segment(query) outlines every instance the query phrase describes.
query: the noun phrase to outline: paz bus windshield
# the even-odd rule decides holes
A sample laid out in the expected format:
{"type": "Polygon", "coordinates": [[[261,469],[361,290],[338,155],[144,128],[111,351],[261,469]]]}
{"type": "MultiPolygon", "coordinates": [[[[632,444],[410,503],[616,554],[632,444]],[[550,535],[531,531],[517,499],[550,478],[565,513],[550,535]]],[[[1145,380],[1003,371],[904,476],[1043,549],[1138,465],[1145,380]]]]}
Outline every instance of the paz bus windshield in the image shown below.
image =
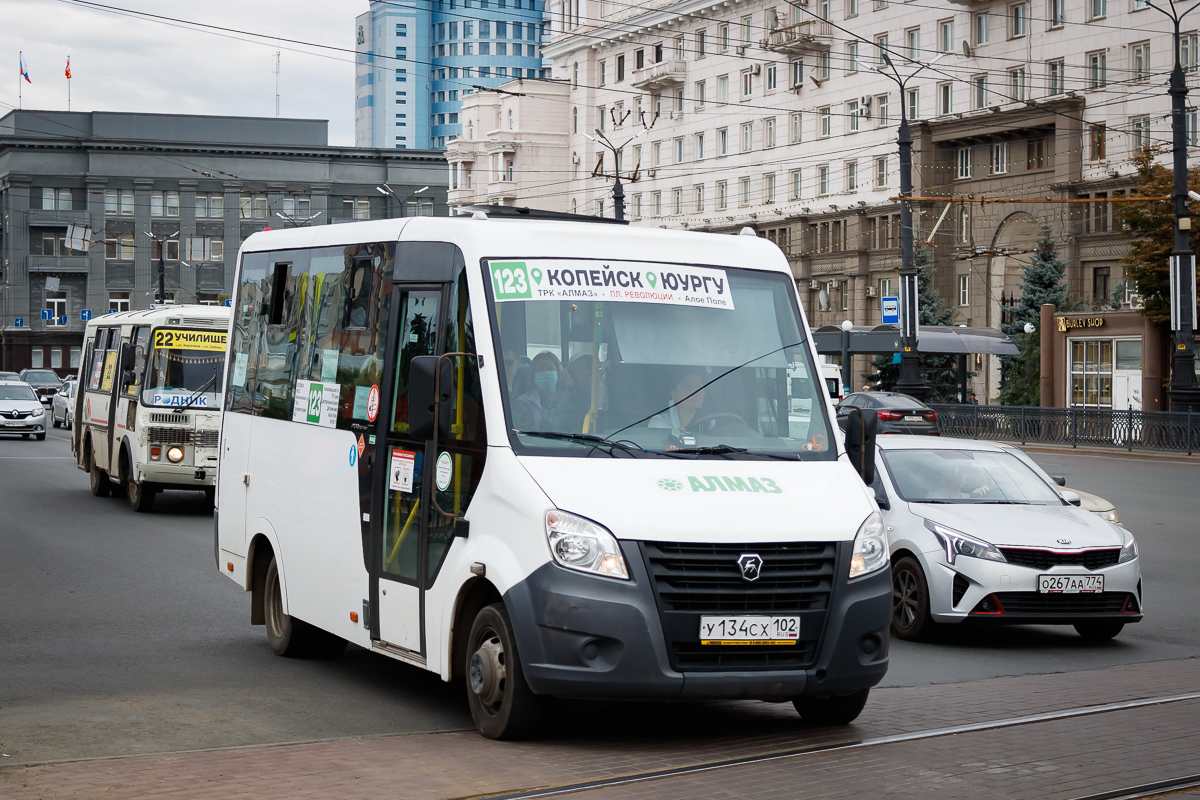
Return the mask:
{"type": "Polygon", "coordinates": [[[145,404],[156,406],[186,406],[199,409],[218,409],[222,386],[227,334],[223,331],[204,331],[168,328],[154,329],[152,338],[149,359],[142,388],[142,399],[145,404]]]}
{"type": "Polygon", "coordinates": [[[508,423],[518,451],[582,456],[601,454],[676,457],[827,459],[835,457],[820,371],[812,361],[791,281],[787,275],[762,271],[642,262],[531,259],[486,262],[502,356],[508,423]]]}

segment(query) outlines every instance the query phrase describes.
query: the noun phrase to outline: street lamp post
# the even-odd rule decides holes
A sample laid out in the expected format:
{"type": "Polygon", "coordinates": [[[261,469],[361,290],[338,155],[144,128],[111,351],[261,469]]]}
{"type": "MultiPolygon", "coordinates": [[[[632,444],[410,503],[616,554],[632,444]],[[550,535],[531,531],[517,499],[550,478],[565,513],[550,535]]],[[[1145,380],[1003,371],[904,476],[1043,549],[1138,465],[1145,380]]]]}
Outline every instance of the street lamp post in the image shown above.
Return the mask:
{"type": "Polygon", "coordinates": [[[881,56],[891,74],[875,66],[875,70],[898,85],[901,114],[898,132],[900,186],[901,202],[901,264],[899,288],[899,304],[901,331],[901,361],[896,391],[923,400],[929,394],[921,373],[917,349],[919,312],[918,274],[914,264],[913,218],[910,198],[913,194],[912,173],[912,139],[907,114],[905,93],[908,81],[946,55],[941,53],[929,62],[915,62],[919,67],[907,76],[902,76],[885,51],[881,56]]]}
{"type": "MultiPolygon", "coordinates": [[[[385,196],[389,196],[399,204],[401,217],[405,216],[404,203],[415,196],[424,192],[430,188],[428,185],[416,190],[401,200],[386,182],[385,183],[380,186],[375,187],[377,191],[385,196]]],[[[392,216],[389,211],[388,218],[392,216]]]]}
{"type": "Polygon", "coordinates": [[[158,304],[165,304],[165,255],[164,251],[166,241],[172,237],[178,235],[178,230],[171,234],[157,236],[149,231],[142,231],[159,245],[158,272],[158,304]]]}
{"type": "Polygon", "coordinates": [[[614,219],[623,221],[625,217],[624,191],[620,176],[620,154],[627,145],[644,134],[647,129],[643,128],[619,146],[613,144],[603,132],[598,127],[595,131],[599,139],[594,138],[585,133],[581,134],[586,138],[604,147],[613,153],[614,163],[614,186],[613,190],[614,210],[614,219]]]}
{"type": "Polygon", "coordinates": [[[1168,8],[1147,0],[1145,4],[1169,17],[1173,24],[1174,64],[1170,75],[1168,92],[1172,101],[1172,120],[1175,238],[1175,245],[1169,259],[1171,323],[1174,339],[1171,380],[1168,392],[1172,410],[1200,410],[1200,389],[1197,385],[1193,350],[1197,303],[1195,257],[1190,246],[1191,219],[1188,213],[1188,183],[1186,109],[1187,86],[1181,59],[1180,20],[1200,5],[1196,4],[1179,14],[1173,5],[1168,8]]]}

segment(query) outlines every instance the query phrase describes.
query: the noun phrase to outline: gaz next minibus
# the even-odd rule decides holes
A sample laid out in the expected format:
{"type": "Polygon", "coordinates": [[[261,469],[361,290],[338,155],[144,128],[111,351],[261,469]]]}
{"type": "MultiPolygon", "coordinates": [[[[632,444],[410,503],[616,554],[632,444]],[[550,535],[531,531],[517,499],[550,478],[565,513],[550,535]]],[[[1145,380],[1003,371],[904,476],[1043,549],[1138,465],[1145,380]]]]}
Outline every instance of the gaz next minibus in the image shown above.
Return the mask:
{"type": "Polygon", "coordinates": [[[218,439],[229,309],[223,306],[167,305],[145,310],[113,313],[91,320],[86,328],[75,401],[72,447],[79,468],[90,473],[92,495],[102,497],[113,493],[127,496],[132,509],[141,512],[152,510],[156,494],[165,489],[196,489],[213,499],[218,453],[218,439]]]}
{"type": "Polygon", "coordinates": [[[711,235],[575,221],[501,218],[477,210],[472,217],[387,220],[255,233],[240,250],[227,359],[214,544],[218,568],[251,594],[251,623],[265,624],[269,645],[279,655],[336,654],[349,642],[464,683],[473,719],[488,738],[530,736],[549,698],[677,699],[746,698],[792,702],[805,719],[839,725],[855,718],[887,668],[891,591],[885,531],[868,482],[874,444],[868,418],[840,440],[787,260],[774,244],[752,235],[711,235]],[[797,391],[807,392],[806,413],[791,413],[797,391]]]}

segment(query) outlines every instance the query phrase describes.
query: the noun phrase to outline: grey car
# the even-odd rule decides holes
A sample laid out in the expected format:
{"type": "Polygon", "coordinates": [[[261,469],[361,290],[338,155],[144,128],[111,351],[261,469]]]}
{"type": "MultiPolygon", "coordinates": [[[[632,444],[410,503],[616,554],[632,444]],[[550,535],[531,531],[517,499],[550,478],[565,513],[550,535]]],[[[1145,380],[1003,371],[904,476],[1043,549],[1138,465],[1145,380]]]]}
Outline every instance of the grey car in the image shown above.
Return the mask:
{"type": "Polygon", "coordinates": [[[52,425],[56,427],[63,427],[69,429],[73,428],[73,418],[77,381],[65,381],[53,398],[50,412],[52,425]]]}
{"type": "Polygon", "coordinates": [[[47,369],[30,368],[22,370],[19,374],[21,379],[32,387],[43,404],[49,406],[62,383],[62,379],[53,370],[47,369]]]}

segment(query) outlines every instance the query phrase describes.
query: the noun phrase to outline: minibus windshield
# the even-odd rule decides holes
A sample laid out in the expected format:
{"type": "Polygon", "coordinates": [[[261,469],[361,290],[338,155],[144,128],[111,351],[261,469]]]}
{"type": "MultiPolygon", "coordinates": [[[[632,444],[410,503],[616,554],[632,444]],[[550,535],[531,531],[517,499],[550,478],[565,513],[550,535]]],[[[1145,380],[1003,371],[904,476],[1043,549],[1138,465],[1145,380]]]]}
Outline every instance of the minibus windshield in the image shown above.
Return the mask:
{"type": "Polygon", "coordinates": [[[485,261],[499,336],[508,424],[518,451],[543,454],[681,457],[823,459],[835,457],[820,370],[813,364],[789,276],[763,271],[643,262],[547,259],[485,261]]]}
{"type": "Polygon", "coordinates": [[[159,328],[154,331],[151,350],[142,388],[142,402],[148,405],[216,409],[222,386],[227,334],[223,331],[217,332],[159,328]]]}

